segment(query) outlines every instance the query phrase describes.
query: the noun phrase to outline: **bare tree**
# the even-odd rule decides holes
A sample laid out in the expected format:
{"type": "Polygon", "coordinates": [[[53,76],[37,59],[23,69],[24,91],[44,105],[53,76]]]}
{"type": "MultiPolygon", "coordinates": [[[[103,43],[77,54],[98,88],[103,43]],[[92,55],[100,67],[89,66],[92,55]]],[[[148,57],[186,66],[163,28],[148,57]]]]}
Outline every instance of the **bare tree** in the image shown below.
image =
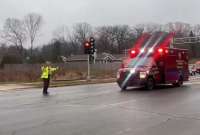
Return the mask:
{"type": "Polygon", "coordinates": [[[198,24],[194,26],[193,29],[194,34],[199,36],[200,34],[200,24],[198,24]]]}
{"type": "Polygon", "coordinates": [[[65,42],[69,40],[70,34],[70,32],[67,26],[64,25],[59,27],[53,32],[53,35],[54,39],[59,40],[63,42],[65,41],[65,42]]]}
{"type": "Polygon", "coordinates": [[[69,40],[68,42],[71,48],[71,54],[69,55],[73,54],[76,54],[82,51],[79,50],[80,44],[80,43],[77,38],[76,38],[74,34],[72,34],[72,33],[68,35],[69,37],[68,36],[69,40]]]}
{"type": "Polygon", "coordinates": [[[61,50],[65,52],[64,56],[68,56],[74,54],[76,54],[80,52],[80,42],[78,37],[77,39],[77,35],[78,35],[74,30],[72,31],[65,25],[59,27],[53,31],[53,42],[59,42],[63,45],[63,49],[65,50],[61,50]]]}
{"type": "Polygon", "coordinates": [[[116,53],[117,51],[117,47],[116,34],[118,30],[115,26],[103,26],[98,28],[97,29],[98,33],[98,37],[97,48],[99,51],[111,53],[116,53]]]}
{"type": "Polygon", "coordinates": [[[135,29],[137,36],[138,37],[143,33],[145,29],[145,25],[143,24],[139,24],[135,25],[134,29],[135,29]]]}
{"type": "Polygon", "coordinates": [[[70,40],[74,42],[71,42],[74,44],[72,45],[76,45],[73,43],[77,43],[76,46],[77,47],[76,50],[79,50],[77,51],[83,53],[83,45],[82,47],[83,42],[89,38],[92,34],[92,26],[90,24],[86,23],[78,23],[76,24],[75,24],[73,28],[72,35],[70,36],[70,40]]]}
{"type": "Polygon", "coordinates": [[[177,36],[188,36],[191,30],[192,30],[192,26],[191,28],[190,24],[185,23],[181,22],[171,22],[169,23],[164,26],[165,28],[165,30],[166,28],[168,32],[175,32],[177,36]]]}
{"type": "Polygon", "coordinates": [[[81,45],[87,38],[89,38],[92,34],[92,28],[90,24],[84,23],[79,23],[75,25],[74,25],[73,29],[74,33],[74,36],[78,41],[81,45]]]}
{"type": "Polygon", "coordinates": [[[145,32],[152,33],[157,31],[161,31],[162,27],[160,24],[154,23],[146,23],[145,26],[145,32]]]}
{"type": "Polygon", "coordinates": [[[133,42],[136,37],[136,36],[133,30],[127,25],[117,25],[115,26],[106,26],[100,27],[97,29],[98,33],[98,42],[97,46],[100,51],[102,51],[112,53],[122,53],[123,51],[124,50],[130,48],[133,42]]]}
{"type": "Polygon", "coordinates": [[[34,42],[40,30],[42,22],[42,16],[38,14],[34,13],[32,13],[28,14],[26,17],[25,15],[24,22],[27,34],[30,40],[31,48],[31,55],[32,57],[33,50],[34,42]]]}
{"type": "Polygon", "coordinates": [[[23,24],[20,20],[12,18],[8,18],[5,22],[3,30],[2,38],[4,39],[7,44],[16,46],[21,56],[23,57],[24,53],[23,55],[23,51],[24,49],[23,44],[26,39],[26,36],[23,24]]]}
{"type": "Polygon", "coordinates": [[[111,44],[110,37],[110,31],[108,26],[101,26],[103,27],[98,27],[97,30],[98,39],[97,40],[97,46],[98,52],[107,52],[111,53],[111,52],[113,48],[111,46],[112,42],[111,44]]]}
{"type": "Polygon", "coordinates": [[[130,48],[130,43],[131,45],[130,40],[136,37],[135,36],[132,32],[131,34],[131,30],[130,27],[127,25],[115,25],[117,26],[112,26],[111,29],[111,35],[113,43],[113,47],[114,45],[117,50],[117,53],[122,53],[123,51],[124,50],[130,48]]]}

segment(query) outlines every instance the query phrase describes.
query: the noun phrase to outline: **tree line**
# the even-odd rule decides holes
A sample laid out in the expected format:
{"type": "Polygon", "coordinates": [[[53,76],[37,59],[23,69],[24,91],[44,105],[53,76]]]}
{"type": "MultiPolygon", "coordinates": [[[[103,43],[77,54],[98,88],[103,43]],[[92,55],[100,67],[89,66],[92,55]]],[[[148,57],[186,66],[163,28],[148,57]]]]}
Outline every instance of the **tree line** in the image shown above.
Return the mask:
{"type": "MultiPolygon", "coordinates": [[[[176,32],[180,36],[189,36],[192,30],[194,35],[200,35],[200,25],[195,25],[193,26],[189,24],[181,22],[169,23],[163,25],[154,23],[138,24],[133,26],[125,25],[109,25],[94,27],[87,23],[80,23],[74,24],[72,28],[68,28],[68,27],[64,25],[59,27],[52,32],[53,38],[47,43],[38,47],[35,47],[34,44],[38,37],[43,23],[43,18],[41,15],[34,13],[30,13],[22,19],[10,18],[6,19],[3,28],[1,32],[0,61],[2,63],[41,63],[47,60],[54,62],[58,62],[61,61],[61,56],[68,57],[72,55],[83,54],[83,42],[91,36],[95,37],[96,43],[97,52],[100,53],[105,52],[113,54],[122,54],[127,49],[131,48],[136,40],[143,32],[147,32],[151,33],[155,31],[159,31],[176,32]],[[29,44],[29,48],[24,47],[27,42],[29,44]]],[[[193,46],[192,50],[196,52],[194,57],[200,56],[199,51],[200,48],[197,46],[193,46]]]]}

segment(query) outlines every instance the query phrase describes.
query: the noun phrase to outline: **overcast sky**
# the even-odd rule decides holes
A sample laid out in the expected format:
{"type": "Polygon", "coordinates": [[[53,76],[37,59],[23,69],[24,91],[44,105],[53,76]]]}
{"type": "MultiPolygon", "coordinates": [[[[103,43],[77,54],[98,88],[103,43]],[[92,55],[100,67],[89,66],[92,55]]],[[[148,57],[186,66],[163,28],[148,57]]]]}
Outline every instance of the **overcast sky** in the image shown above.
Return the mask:
{"type": "Polygon", "coordinates": [[[180,21],[193,24],[200,24],[200,0],[0,0],[0,23],[1,29],[4,22],[6,18],[10,17],[21,18],[28,13],[33,12],[40,13],[43,17],[44,21],[43,28],[43,32],[40,41],[47,42],[51,37],[52,31],[61,25],[67,25],[70,27],[75,23],[82,22],[86,22],[94,26],[104,25],[125,24],[133,25],[135,24],[147,22],[163,23],[171,22],[180,21]]]}

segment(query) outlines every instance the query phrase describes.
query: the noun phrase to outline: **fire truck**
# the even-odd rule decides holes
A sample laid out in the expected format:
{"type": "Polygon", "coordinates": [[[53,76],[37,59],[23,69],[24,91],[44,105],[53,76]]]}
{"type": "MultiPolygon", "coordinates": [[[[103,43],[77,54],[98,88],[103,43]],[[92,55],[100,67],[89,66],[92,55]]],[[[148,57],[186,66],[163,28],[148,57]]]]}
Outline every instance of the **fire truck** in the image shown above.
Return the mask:
{"type": "Polygon", "coordinates": [[[135,47],[129,50],[129,57],[125,59],[122,63],[121,67],[118,71],[117,76],[117,82],[119,86],[120,86],[122,90],[126,90],[127,87],[134,86],[143,86],[149,90],[153,89],[156,85],[163,84],[171,84],[178,87],[182,85],[184,81],[188,81],[189,77],[188,59],[188,50],[175,48],[173,46],[173,41],[174,33],[157,32],[142,39],[147,39],[144,41],[139,38],[141,42],[137,41],[138,45],[135,47]]]}

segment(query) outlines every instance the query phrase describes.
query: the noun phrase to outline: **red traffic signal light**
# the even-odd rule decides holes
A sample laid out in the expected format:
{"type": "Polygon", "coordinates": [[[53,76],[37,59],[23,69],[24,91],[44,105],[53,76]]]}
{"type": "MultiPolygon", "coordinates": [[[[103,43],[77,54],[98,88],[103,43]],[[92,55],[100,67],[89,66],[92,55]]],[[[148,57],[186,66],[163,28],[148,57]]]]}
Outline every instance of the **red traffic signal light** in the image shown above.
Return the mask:
{"type": "Polygon", "coordinates": [[[89,40],[85,41],[83,45],[84,45],[84,50],[85,54],[94,54],[95,50],[95,39],[92,37],[90,37],[89,40]]]}
{"type": "Polygon", "coordinates": [[[86,48],[90,48],[90,46],[91,46],[89,42],[85,42],[84,47],[86,48]]]}
{"type": "Polygon", "coordinates": [[[90,54],[91,46],[90,42],[86,41],[85,43],[84,41],[84,53],[86,54],[90,54]]]}

